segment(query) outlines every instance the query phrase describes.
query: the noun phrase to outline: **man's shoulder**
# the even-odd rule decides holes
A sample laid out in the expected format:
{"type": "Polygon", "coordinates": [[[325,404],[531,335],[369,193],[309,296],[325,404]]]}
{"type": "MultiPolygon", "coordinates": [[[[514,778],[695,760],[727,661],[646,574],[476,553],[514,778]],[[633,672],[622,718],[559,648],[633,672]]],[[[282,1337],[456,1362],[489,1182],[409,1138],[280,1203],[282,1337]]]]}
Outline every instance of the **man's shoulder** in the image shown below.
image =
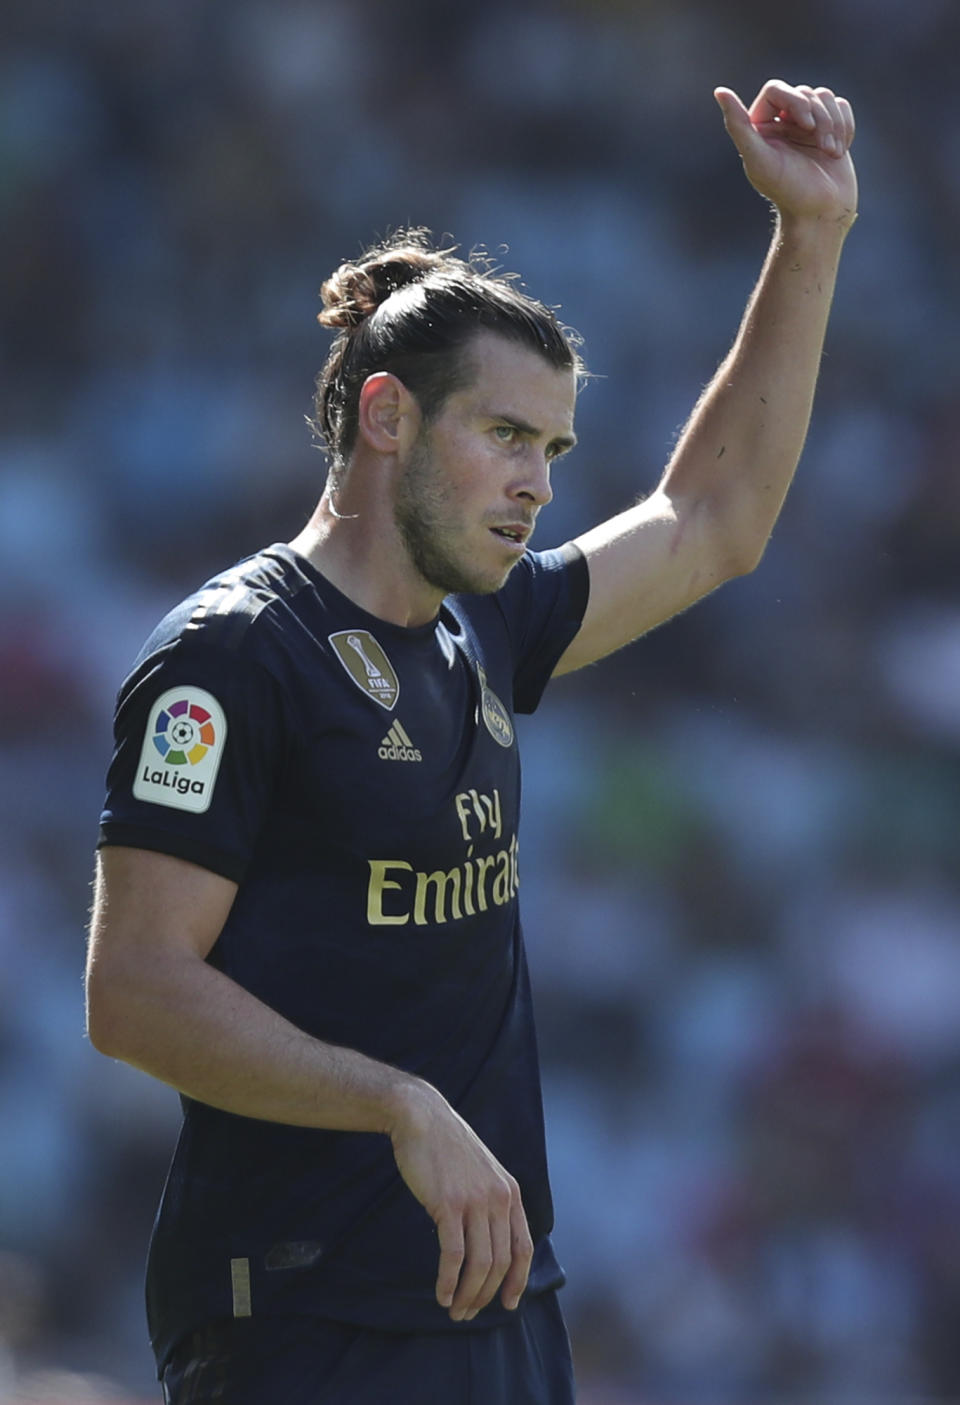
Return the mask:
{"type": "Polygon", "coordinates": [[[234,653],[256,647],[282,629],[284,618],[296,615],[299,599],[313,585],[296,554],[283,544],[275,544],[245,558],[213,576],[171,610],[159,623],[146,642],[140,655],[141,660],[173,645],[208,648],[234,653]]]}

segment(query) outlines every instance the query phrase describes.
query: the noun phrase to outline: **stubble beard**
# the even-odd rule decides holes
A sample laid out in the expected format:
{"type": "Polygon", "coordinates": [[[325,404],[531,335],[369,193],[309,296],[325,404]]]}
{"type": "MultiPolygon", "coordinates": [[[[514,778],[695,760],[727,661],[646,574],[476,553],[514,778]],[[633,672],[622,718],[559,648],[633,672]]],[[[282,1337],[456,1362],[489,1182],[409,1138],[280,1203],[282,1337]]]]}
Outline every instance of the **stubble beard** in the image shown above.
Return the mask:
{"type": "Polygon", "coordinates": [[[501,588],[511,568],[507,568],[495,579],[463,558],[463,547],[457,556],[449,540],[455,530],[450,524],[450,494],[434,461],[425,435],[422,431],[402,478],[394,513],[394,520],[408,554],[416,570],[428,584],[448,594],[491,594],[501,588]]]}

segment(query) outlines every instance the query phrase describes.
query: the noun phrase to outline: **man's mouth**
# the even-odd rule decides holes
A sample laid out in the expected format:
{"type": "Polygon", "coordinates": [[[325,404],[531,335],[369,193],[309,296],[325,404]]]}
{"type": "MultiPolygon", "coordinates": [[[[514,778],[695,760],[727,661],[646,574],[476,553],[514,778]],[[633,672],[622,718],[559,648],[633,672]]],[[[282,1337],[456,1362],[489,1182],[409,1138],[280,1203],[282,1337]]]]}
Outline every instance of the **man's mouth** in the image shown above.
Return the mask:
{"type": "Polygon", "coordinates": [[[529,536],[532,528],[522,525],[493,527],[490,532],[502,538],[517,544],[523,544],[529,536]]]}

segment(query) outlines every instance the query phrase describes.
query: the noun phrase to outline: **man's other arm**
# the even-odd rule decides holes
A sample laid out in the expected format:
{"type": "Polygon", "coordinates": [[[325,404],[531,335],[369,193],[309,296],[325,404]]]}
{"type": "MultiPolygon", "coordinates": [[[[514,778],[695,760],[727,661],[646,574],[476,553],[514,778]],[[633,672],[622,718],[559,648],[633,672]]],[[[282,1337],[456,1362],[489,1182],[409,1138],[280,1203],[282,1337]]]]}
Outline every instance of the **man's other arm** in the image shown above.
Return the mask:
{"type": "Polygon", "coordinates": [[[436,1089],[422,1080],[351,1050],[327,1044],[306,1034],[206,961],[232,907],[237,885],[201,867],[161,853],[117,846],[103,849],[98,858],[87,968],[88,1031],[93,1046],[154,1076],[196,1100],[242,1116],[302,1126],[388,1135],[401,1176],[437,1224],[440,1252],[436,1297],[455,1320],[472,1318],[499,1290],[505,1307],[514,1308],[526,1284],[533,1248],[517,1184],[436,1089]]]}
{"type": "Polygon", "coordinates": [[[857,183],[849,151],[855,129],[849,104],[826,89],[796,88],[771,79],[748,111],[732,91],[718,88],[716,96],[750,182],[777,207],[777,219],[770,250],[732,348],[696,406],[657,489],[646,500],[576,539],[590,566],[590,601],[580,631],[558,663],[557,675],[579,668],[618,648],[682,610],[730,578],[747,573],[758,564],[794,474],[806,436],[841,251],[856,214],[857,183]]]}

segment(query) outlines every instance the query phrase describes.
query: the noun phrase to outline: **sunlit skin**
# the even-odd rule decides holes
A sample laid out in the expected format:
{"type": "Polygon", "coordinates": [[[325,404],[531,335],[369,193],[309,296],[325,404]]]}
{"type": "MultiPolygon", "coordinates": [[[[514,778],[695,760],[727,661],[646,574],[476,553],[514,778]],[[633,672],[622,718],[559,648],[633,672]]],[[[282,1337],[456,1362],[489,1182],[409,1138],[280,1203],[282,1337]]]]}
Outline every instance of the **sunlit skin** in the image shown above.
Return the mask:
{"type": "Polygon", "coordinates": [[[523,554],[541,508],[552,499],[551,467],[574,444],[575,371],[555,368],[537,352],[490,332],[479,332],[465,349],[471,373],[465,386],[449,395],[433,418],[426,420],[413,396],[396,377],[382,371],[369,377],[360,395],[358,439],[334,504],[327,489],[306,529],[291,543],[343,592],[376,616],[407,626],[424,624],[436,616],[445,595],[456,592],[489,593],[498,590],[523,554]]]}
{"type": "Polygon", "coordinates": [[[424,426],[399,480],[394,520],[411,561],[423,580],[441,596],[449,592],[486,593],[497,591],[524,552],[541,507],[552,499],[551,470],[554,461],[573,445],[574,372],[557,370],[534,352],[491,334],[480,334],[469,352],[475,374],[467,388],[450,395],[437,419],[424,426]],[[521,539],[507,540],[504,529],[521,539]]]}

